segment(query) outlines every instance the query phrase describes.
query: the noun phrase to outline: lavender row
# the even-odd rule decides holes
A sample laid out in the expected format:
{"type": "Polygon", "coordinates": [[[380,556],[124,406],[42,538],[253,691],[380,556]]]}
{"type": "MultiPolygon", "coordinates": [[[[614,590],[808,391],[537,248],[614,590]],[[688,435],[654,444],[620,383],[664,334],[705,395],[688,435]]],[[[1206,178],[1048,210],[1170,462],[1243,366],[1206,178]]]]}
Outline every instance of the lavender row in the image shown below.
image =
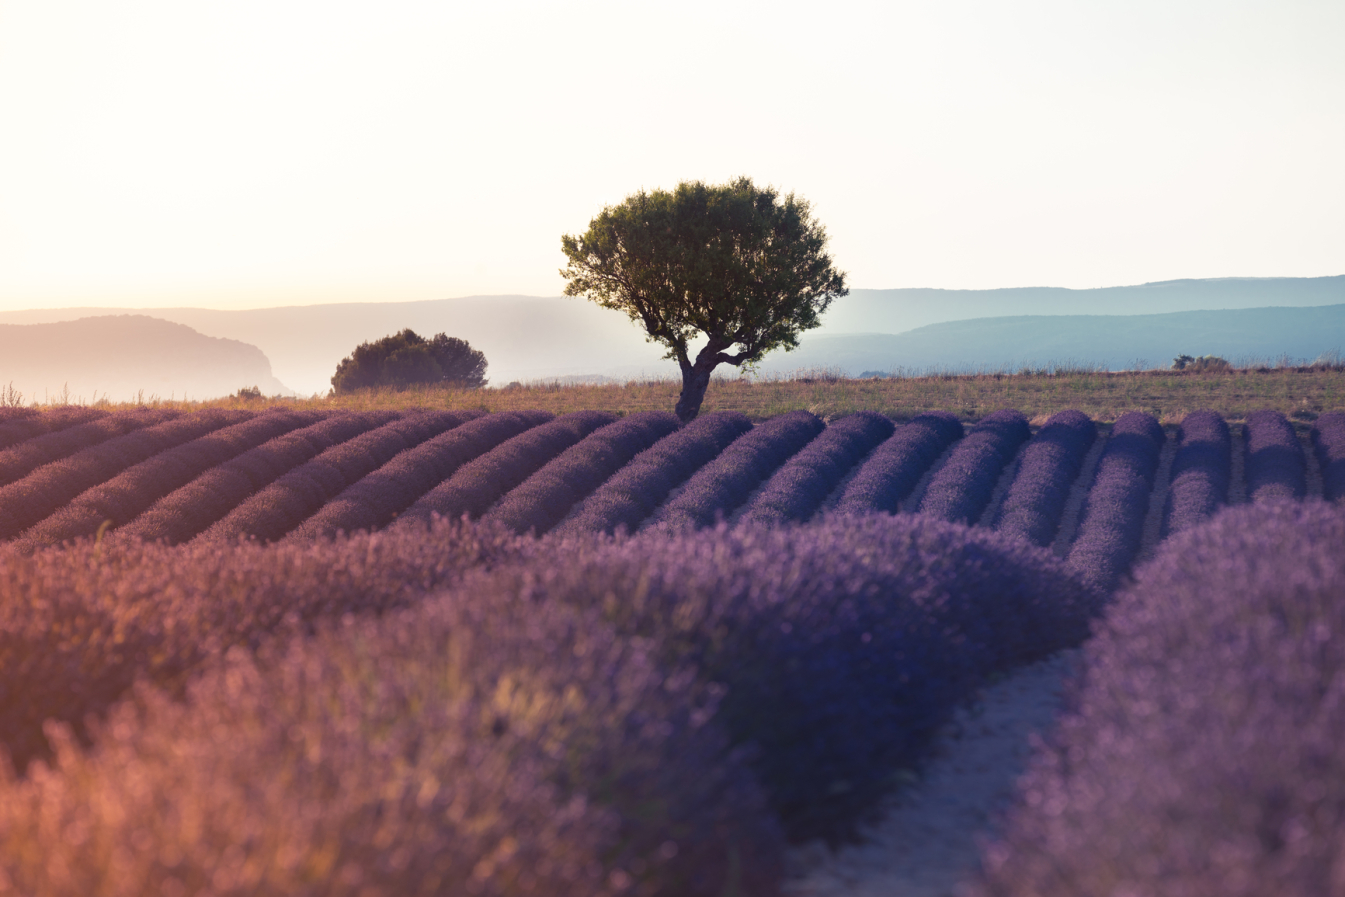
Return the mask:
{"type": "Polygon", "coordinates": [[[605,412],[580,411],[564,415],[507,440],[495,448],[460,468],[452,476],[423,496],[402,515],[398,525],[424,525],[436,516],[454,518],[466,515],[472,518],[479,518],[501,497],[524,481],[548,462],[599,428],[615,421],[617,416],[605,412]]]}
{"type": "Polygon", "coordinates": [[[1244,427],[1244,464],[1247,500],[1254,503],[1305,498],[1307,489],[1305,453],[1292,425],[1283,414],[1269,410],[1248,413],[1244,427]]]}
{"type": "Polygon", "coordinates": [[[1211,411],[1197,411],[1186,415],[1180,427],[1178,437],[1179,443],[1174,459],[1167,494],[1162,530],[1162,539],[1204,522],[1226,503],[1231,475],[1231,436],[1227,424],[1218,413],[1211,411]]]}
{"type": "Polygon", "coordinates": [[[720,454],[734,441],[752,428],[750,421],[742,414],[735,412],[718,412],[701,416],[642,452],[588,497],[577,511],[554,530],[557,535],[571,535],[588,532],[612,533],[620,528],[632,533],[661,505],[673,489],[720,454]]]}
{"type": "Polygon", "coordinates": [[[399,454],[376,471],[360,479],[289,534],[290,539],[308,539],[348,532],[379,529],[415,503],[423,495],[450,477],[465,464],[491,450],[504,441],[552,419],[554,415],[543,411],[499,412],[472,420],[399,454]]]}
{"type": "Polygon", "coordinates": [[[108,412],[83,406],[61,406],[43,411],[27,408],[2,408],[0,412],[7,412],[0,416],[0,452],[27,440],[92,421],[105,416],[108,412]]]}
{"type": "Polygon", "coordinates": [[[0,487],[21,479],[40,467],[66,458],[78,452],[135,430],[172,420],[179,416],[178,412],[164,409],[135,409],[99,416],[87,421],[74,423],[31,438],[0,452],[0,487]]]}
{"type": "Polygon", "coordinates": [[[0,605],[0,675],[13,699],[0,704],[0,735],[11,744],[35,738],[19,761],[60,752],[49,773],[0,777],[0,865],[21,893],[74,894],[191,892],[196,893],[495,893],[699,895],[780,893],[784,838],[851,834],[892,785],[891,769],[920,764],[939,725],[989,675],[1082,639],[1098,600],[1048,554],[992,534],[916,517],[869,516],[787,528],[742,527],[621,539],[522,540],[493,527],[451,521],[302,545],[195,544],[174,549],[134,543],[49,549],[0,563],[0,590],[19,599],[0,605]],[[132,701],[114,705],[136,679],[156,683],[132,701]],[[113,713],[92,739],[83,719],[113,713]]]}
{"type": "MultiPolygon", "coordinates": [[[[784,842],[755,778],[714,722],[718,693],[688,669],[665,666],[648,641],[622,636],[598,611],[521,594],[459,592],[420,603],[414,610],[319,627],[316,637],[273,641],[254,656],[235,651],[208,664],[180,700],[150,689],[117,708],[91,751],[72,745],[56,726],[61,773],[0,781],[0,865],[19,892],[53,895],[162,894],[541,894],[560,897],[675,896],[778,893],[784,842]]],[[[472,529],[442,533],[412,530],[357,539],[332,559],[341,564],[352,553],[368,568],[367,550],[407,541],[440,553],[472,529]]],[[[242,546],[228,546],[265,585],[293,581],[242,546]]],[[[275,561],[329,560],[327,545],[282,547],[275,561]]],[[[273,602],[303,605],[320,576],[273,602]]],[[[374,587],[394,584],[364,574],[374,587]]]]}
{"type": "Polygon", "coordinates": [[[919,513],[952,522],[975,523],[989,503],[1001,473],[1012,460],[1020,446],[1030,438],[1031,432],[1026,418],[1019,412],[1008,409],[992,413],[977,423],[951,453],[943,466],[934,474],[920,503],[919,513]]]}
{"type": "Polygon", "coordinates": [[[1330,501],[1339,501],[1345,498],[1345,412],[1332,412],[1322,415],[1315,421],[1312,431],[1312,439],[1321,470],[1324,497],[1330,501]]]}
{"type": "Polygon", "coordinates": [[[1113,425],[1081,513],[1078,531],[1068,557],[1068,565],[1093,586],[1103,591],[1113,590],[1129,569],[1139,551],[1147,510],[1165,434],[1155,418],[1141,412],[1130,412],[1121,416],[1113,425]]]}
{"type": "Polygon", "coordinates": [[[877,446],[893,434],[894,425],[888,418],[872,412],[862,411],[844,417],[830,425],[770,477],[744,511],[743,519],[762,524],[777,524],[806,520],[812,516],[850,470],[877,446]]]}
{"type": "Polygon", "coordinates": [[[645,412],[626,417],[599,429],[559,455],[508,493],[485,515],[486,519],[496,521],[519,533],[532,532],[540,536],[555,527],[577,503],[583,500],[638,454],[678,429],[682,424],[676,416],[665,412],[645,412]]]}
{"type": "Polygon", "coordinates": [[[838,505],[838,510],[844,513],[860,513],[876,511],[897,513],[901,503],[915,488],[922,476],[945,450],[964,435],[962,424],[953,414],[938,411],[922,413],[897,429],[891,437],[878,447],[862,465],[844,491],[838,505]]]}
{"type": "Polygon", "coordinates": [[[990,674],[1082,640],[1097,602],[1049,553],[992,534],[915,516],[842,516],[791,528],[750,524],[693,531],[646,530],[628,540],[604,544],[576,540],[553,544],[560,560],[550,563],[545,555],[463,580],[462,591],[488,604],[521,594],[537,607],[558,603],[601,610],[620,632],[651,640],[664,663],[676,668],[688,663],[707,682],[728,686],[718,716],[734,747],[753,750],[752,767],[791,840],[848,838],[891,786],[891,769],[918,767],[947,714],[990,674]]]}
{"type": "Polygon", "coordinates": [[[682,490],[661,509],[654,519],[660,525],[674,529],[711,525],[719,515],[727,516],[747,500],[751,492],[786,461],[821,433],[826,426],[819,418],[806,411],[799,410],[777,416],[759,425],[733,443],[714,460],[689,478],[682,490]]]}
{"type": "Polygon", "coordinates": [[[1048,419],[1024,450],[1021,461],[998,514],[995,528],[1006,536],[1023,539],[1037,546],[1048,546],[1055,538],[1072,485],[1079,476],[1085,457],[1097,438],[1097,426],[1088,416],[1077,410],[1060,411],[1048,419]]]}
{"type": "Polygon", "coordinates": [[[397,418],[394,412],[335,413],[314,424],[273,439],[205,472],[190,483],[165,496],[129,524],[113,532],[114,538],[132,538],[176,544],[190,540],[218,521],[253,495],[296,467],[309,461],[322,452],[397,418]]]}
{"type": "Polygon", "coordinates": [[[21,540],[26,547],[57,544],[65,540],[94,535],[106,524],[116,527],[132,520],[159,499],[190,482],[206,471],[262,443],[314,421],[316,414],[279,410],[265,412],[241,423],[221,429],[195,440],[157,454],[82,494],[24,534],[21,540]]]}
{"type": "Polygon", "coordinates": [[[237,646],[254,646],[273,633],[305,629],[313,620],[379,613],[401,606],[459,578],[467,569],[517,555],[526,548],[521,540],[496,528],[469,528],[446,521],[431,532],[423,529],[409,537],[383,538],[381,534],[307,544],[218,543],[201,541],[173,546],[123,537],[96,545],[90,539],[24,554],[0,545],[0,629],[0,683],[0,742],[21,771],[32,759],[52,756],[43,732],[44,719],[72,725],[82,741],[88,738],[87,720],[99,718],[139,680],[175,687],[205,661],[237,646]]]}
{"type": "Polygon", "coordinates": [[[1281,502],[1237,507],[1170,540],[1117,599],[1085,652],[1083,681],[1074,705],[1031,767],[1003,841],[986,852],[982,896],[1055,897],[1086,894],[1168,894],[1189,897],[1339,894],[1345,806],[1345,639],[1345,603],[1339,599],[1345,575],[1345,509],[1319,503],[1281,502]]]}
{"type": "Polygon", "coordinates": [[[11,539],[56,511],[84,491],[108,480],[130,467],[159,453],[222,428],[250,419],[253,413],[221,409],[207,410],[175,418],[119,436],[78,452],[63,460],[45,465],[19,480],[0,488],[0,539],[11,539]]]}
{"type": "Polygon", "coordinates": [[[255,538],[265,542],[280,539],[315,513],[327,502],[364,476],[385,464],[399,453],[470,419],[475,413],[433,411],[411,413],[327,450],[308,462],[287,473],[240,504],[202,534],[199,538],[232,541],[242,538],[255,538]]]}

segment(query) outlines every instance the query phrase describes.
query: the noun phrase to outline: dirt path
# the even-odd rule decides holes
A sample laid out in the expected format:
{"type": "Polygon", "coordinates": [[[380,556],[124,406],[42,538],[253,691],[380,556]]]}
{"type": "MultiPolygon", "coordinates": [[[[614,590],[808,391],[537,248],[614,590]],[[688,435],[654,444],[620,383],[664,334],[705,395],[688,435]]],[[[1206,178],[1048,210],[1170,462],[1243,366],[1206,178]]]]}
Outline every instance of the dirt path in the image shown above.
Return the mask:
{"type": "Polygon", "coordinates": [[[922,779],[895,796],[882,823],[865,832],[867,842],[832,853],[820,842],[795,849],[789,858],[793,874],[783,890],[796,897],[950,897],[979,867],[979,847],[984,839],[993,836],[1033,748],[1033,736],[1050,730],[1060,706],[1063,683],[1078,661],[1079,651],[1063,652],[1047,660],[1022,669],[986,689],[971,706],[959,712],[953,723],[940,735],[937,753],[922,779]]]}

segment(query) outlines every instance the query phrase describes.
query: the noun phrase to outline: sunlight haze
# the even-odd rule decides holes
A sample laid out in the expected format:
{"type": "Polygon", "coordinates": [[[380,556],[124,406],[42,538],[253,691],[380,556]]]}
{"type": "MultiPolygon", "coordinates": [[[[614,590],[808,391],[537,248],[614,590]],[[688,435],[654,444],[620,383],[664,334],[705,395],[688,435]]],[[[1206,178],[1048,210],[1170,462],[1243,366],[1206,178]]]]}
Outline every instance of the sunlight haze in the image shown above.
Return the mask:
{"type": "Polygon", "coordinates": [[[404,301],[484,294],[559,295],[560,235],[581,232],[595,213],[638,189],[746,175],[805,197],[830,233],[832,254],[855,288],[1099,287],[1180,278],[1340,275],[1345,223],[1345,3],[1323,2],[707,3],[505,3],[0,0],[0,310],[69,306],[198,306],[224,309],[336,302],[404,301]]]}

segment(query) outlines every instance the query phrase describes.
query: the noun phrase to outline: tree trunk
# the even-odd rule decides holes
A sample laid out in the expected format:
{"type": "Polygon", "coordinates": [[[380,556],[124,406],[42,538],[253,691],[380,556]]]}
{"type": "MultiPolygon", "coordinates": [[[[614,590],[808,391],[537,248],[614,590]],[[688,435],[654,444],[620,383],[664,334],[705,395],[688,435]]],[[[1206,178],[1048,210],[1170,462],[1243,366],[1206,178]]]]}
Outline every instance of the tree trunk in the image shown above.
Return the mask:
{"type": "Polygon", "coordinates": [[[696,365],[683,366],[683,387],[674,412],[685,425],[697,416],[709,384],[714,364],[702,365],[699,358],[696,365]]]}

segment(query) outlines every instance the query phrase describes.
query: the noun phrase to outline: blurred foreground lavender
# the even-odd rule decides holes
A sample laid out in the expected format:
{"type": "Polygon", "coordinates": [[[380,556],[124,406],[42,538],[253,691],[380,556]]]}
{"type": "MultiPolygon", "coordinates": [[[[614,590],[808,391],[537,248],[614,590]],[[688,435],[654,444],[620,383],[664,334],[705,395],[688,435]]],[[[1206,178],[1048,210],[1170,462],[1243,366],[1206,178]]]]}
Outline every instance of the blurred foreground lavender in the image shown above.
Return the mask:
{"type": "Polygon", "coordinates": [[[1343,893],[1341,846],[1345,840],[1345,663],[1345,509],[1314,502],[1242,506],[1224,511],[1210,523],[1174,536],[1116,600],[1088,648],[1075,711],[1065,717],[1023,784],[1021,803],[1002,842],[988,849],[982,895],[1049,897],[1122,894],[1193,897],[1318,897],[1343,893]]]}
{"type": "Polygon", "coordinates": [[[911,516],[872,515],[791,527],[741,526],[671,534],[657,529],[631,538],[518,538],[489,523],[446,522],[313,543],[143,545],[132,540],[19,553],[1,548],[0,733],[27,773],[0,780],[0,872],[24,894],[703,894],[776,892],[781,876],[782,836],[848,838],[894,782],[893,770],[919,766],[936,728],[988,676],[1081,640],[1099,600],[1049,554],[988,532],[911,516]]]}

